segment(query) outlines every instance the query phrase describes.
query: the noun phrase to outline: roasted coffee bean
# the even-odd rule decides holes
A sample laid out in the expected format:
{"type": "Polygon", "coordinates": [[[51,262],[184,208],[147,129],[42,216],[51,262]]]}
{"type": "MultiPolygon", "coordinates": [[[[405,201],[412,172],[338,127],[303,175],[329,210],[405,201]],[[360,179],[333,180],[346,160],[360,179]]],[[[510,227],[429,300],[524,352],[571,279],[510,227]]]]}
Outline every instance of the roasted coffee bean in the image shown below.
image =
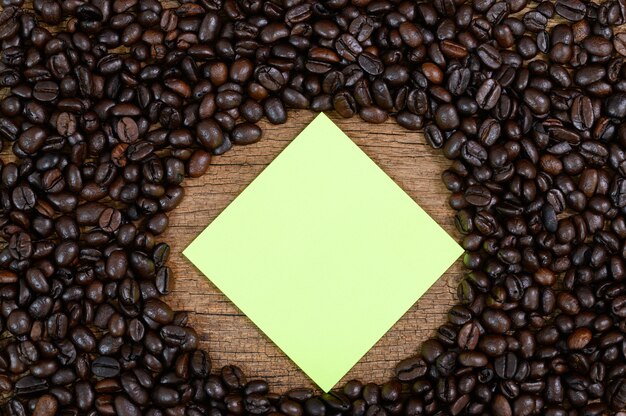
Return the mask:
{"type": "Polygon", "coordinates": [[[335,42],[335,48],[338,54],[343,58],[349,61],[354,62],[361,53],[363,49],[358,41],[349,33],[345,33],[340,36],[335,42]]]}
{"type": "Polygon", "coordinates": [[[334,96],[333,101],[333,107],[341,116],[345,118],[349,118],[355,115],[357,110],[356,104],[353,97],[346,92],[342,92],[334,96]]]}
{"type": "Polygon", "coordinates": [[[377,124],[384,123],[388,117],[387,113],[383,110],[376,107],[365,107],[360,110],[359,115],[363,120],[369,123],[377,124]]]}
{"type": "Polygon", "coordinates": [[[23,395],[24,396],[44,392],[48,390],[48,384],[45,380],[32,376],[26,376],[19,379],[15,384],[15,394],[19,396],[23,395]]]}
{"type": "Polygon", "coordinates": [[[267,89],[271,91],[275,91],[281,89],[285,84],[285,80],[283,76],[279,70],[273,67],[269,66],[258,67],[255,74],[256,78],[261,85],[267,89]]]}
{"type": "Polygon", "coordinates": [[[541,115],[547,114],[550,108],[550,102],[549,98],[545,94],[538,90],[533,88],[530,88],[524,91],[524,103],[526,103],[532,112],[541,115]]]}
{"type": "Polygon", "coordinates": [[[479,57],[483,63],[483,64],[492,69],[498,69],[502,64],[502,58],[500,54],[497,49],[489,44],[483,44],[478,47],[477,52],[479,57]]]}
{"type": "Polygon", "coordinates": [[[443,146],[444,142],[444,137],[442,132],[435,124],[430,124],[425,127],[424,132],[425,137],[428,143],[434,148],[439,148],[443,146]]]}
{"type": "Polygon", "coordinates": [[[132,118],[128,117],[123,117],[118,121],[116,131],[119,138],[121,142],[128,143],[134,143],[138,139],[139,135],[139,131],[138,127],[136,123],[132,118]]]}
{"type": "Polygon", "coordinates": [[[269,121],[275,124],[283,124],[286,120],[286,112],[284,107],[281,101],[276,98],[271,97],[264,101],[264,110],[265,114],[269,121]]]}
{"type": "Polygon", "coordinates": [[[38,127],[31,127],[23,132],[19,137],[17,143],[21,150],[27,154],[33,154],[40,150],[44,145],[46,141],[47,137],[46,133],[42,128],[38,127]]]}
{"type": "Polygon", "coordinates": [[[59,86],[51,81],[38,81],[33,88],[33,97],[40,101],[45,102],[55,101],[58,97],[59,91],[59,86]]]}
{"type": "Polygon", "coordinates": [[[113,377],[117,376],[120,371],[120,366],[117,360],[114,359],[114,358],[102,356],[95,359],[92,364],[91,370],[95,376],[104,378],[113,377]]]}
{"type": "Polygon", "coordinates": [[[402,361],[397,365],[395,370],[396,376],[399,380],[404,382],[414,380],[424,376],[428,370],[428,366],[426,362],[420,357],[411,357],[413,358],[408,358],[402,361]]]}
{"type": "Polygon", "coordinates": [[[7,5],[3,4],[3,9],[0,13],[0,40],[8,39],[14,36],[18,33],[19,29],[19,22],[18,18],[21,14],[20,6],[12,5],[7,5]]]}
{"type": "Polygon", "coordinates": [[[363,52],[358,56],[357,61],[360,67],[367,73],[374,76],[381,75],[384,69],[384,65],[380,59],[376,56],[368,52],[363,52]]]}
{"type": "Polygon", "coordinates": [[[618,33],[614,35],[613,41],[613,45],[616,51],[622,56],[626,57],[626,33],[622,32],[623,33],[618,33]]]}
{"type": "Polygon", "coordinates": [[[457,111],[455,107],[449,104],[444,104],[439,106],[435,112],[435,121],[439,128],[446,130],[451,130],[456,128],[460,125],[460,120],[457,111]]]}
{"type": "Polygon", "coordinates": [[[582,1],[576,0],[570,2],[562,0],[558,0],[555,5],[555,9],[556,13],[568,20],[573,21],[580,21],[585,17],[587,9],[586,5],[582,1]]]}
{"type": "Polygon", "coordinates": [[[465,350],[474,350],[477,346],[480,336],[481,329],[478,325],[473,322],[466,322],[460,330],[457,340],[459,347],[465,350]]]}
{"type": "Polygon", "coordinates": [[[72,114],[66,112],[62,112],[57,118],[56,123],[56,128],[58,133],[63,136],[70,136],[76,133],[77,123],[76,117],[72,114]]]}
{"type": "Polygon", "coordinates": [[[243,145],[254,143],[260,140],[261,136],[261,129],[255,125],[251,123],[241,123],[234,128],[231,134],[231,139],[234,144],[243,145]]]}
{"type": "Polygon", "coordinates": [[[490,79],[486,79],[479,88],[476,94],[476,101],[479,107],[485,110],[489,110],[495,107],[497,103],[500,98],[501,92],[501,88],[497,81],[490,79]]]}

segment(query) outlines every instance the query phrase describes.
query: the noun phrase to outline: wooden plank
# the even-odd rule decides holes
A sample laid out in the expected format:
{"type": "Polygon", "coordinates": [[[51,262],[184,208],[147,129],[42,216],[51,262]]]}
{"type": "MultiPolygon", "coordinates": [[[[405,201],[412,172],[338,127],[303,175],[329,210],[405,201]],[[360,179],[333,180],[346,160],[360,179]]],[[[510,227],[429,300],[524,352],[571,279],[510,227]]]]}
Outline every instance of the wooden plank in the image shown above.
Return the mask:
{"type": "MultiPolygon", "coordinates": [[[[263,122],[264,136],[260,142],[246,147],[236,147],[224,155],[214,158],[209,172],[202,178],[187,180],[185,184],[186,195],[184,201],[170,216],[170,228],[160,239],[170,243],[172,249],[170,263],[175,277],[172,294],[165,299],[175,308],[189,311],[191,322],[202,338],[202,346],[208,350],[216,366],[235,364],[240,365],[251,378],[264,377],[279,393],[294,386],[313,386],[308,378],[181,254],[182,250],[233,200],[314,117],[314,113],[306,111],[290,112],[288,124],[275,126],[263,122]]],[[[448,194],[439,177],[449,163],[439,151],[432,150],[425,142],[422,134],[405,130],[390,121],[382,125],[366,125],[359,118],[343,119],[331,113],[330,117],[388,174],[443,227],[458,239],[453,223],[454,212],[447,205],[448,194]]],[[[344,379],[356,378],[382,383],[392,375],[394,364],[416,351],[423,340],[432,335],[438,326],[445,322],[447,309],[455,303],[456,286],[462,273],[459,260],[359,362],[344,379]]],[[[338,316],[336,325],[345,325],[338,316]]]]}

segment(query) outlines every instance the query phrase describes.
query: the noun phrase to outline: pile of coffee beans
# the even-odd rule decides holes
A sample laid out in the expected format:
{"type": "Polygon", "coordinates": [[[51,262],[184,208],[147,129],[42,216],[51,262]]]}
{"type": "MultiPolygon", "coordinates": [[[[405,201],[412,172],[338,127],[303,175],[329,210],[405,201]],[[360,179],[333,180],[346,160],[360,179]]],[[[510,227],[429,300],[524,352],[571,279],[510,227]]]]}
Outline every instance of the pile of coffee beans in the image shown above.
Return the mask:
{"type": "Polygon", "coordinates": [[[8,244],[0,252],[0,331],[7,331],[0,352],[1,414],[11,416],[146,415],[153,416],[240,415],[335,416],[434,415],[561,416],[614,414],[626,408],[626,36],[626,1],[440,0],[184,0],[167,4],[154,0],[33,0],[32,9],[19,0],[0,0],[0,88],[0,141],[16,158],[0,163],[0,235],[8,244]],[[442,175],[463,241],[467,276],[458,287],[459,304],[450,310],[447,323],[421,347],[420,354],[398,363],[396,377],[381,386],[352,380],[335,392],[317,395],[310,389],[294,389],[282,395],[271,393],[265,380],[248,380],[236,365],[214,370],[184,312],[175,312],[159,298],[169,292],[168,244],[156,241],[168,224],[168,214],[184,197],[183,178],[204,175],[214,155],[261,139],[260,119],[283,124],[290,108],[329,111],[379,124],[391,116],[404,128],[423,131],[428,142],[454,162],[442,175]]]}

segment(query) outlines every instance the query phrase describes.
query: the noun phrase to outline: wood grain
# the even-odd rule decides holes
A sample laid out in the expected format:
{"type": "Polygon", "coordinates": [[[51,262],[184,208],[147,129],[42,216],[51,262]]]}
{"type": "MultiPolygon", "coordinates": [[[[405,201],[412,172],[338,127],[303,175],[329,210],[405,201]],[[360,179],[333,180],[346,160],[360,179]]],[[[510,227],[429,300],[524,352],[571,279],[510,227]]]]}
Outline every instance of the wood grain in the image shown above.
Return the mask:
{"type": "MultiPolygon", "coordinates": [[[[246,147],[236,147],[224,155],[214,158],[209,172],[201,178],[187,180],[185,184],[186,195],[184,201],[170,216],[170,228],[161,238],[171,244],[172,252],[170,262],[175,277],[173,291],[166,299],[174,308],[189,311],[191,322],[202,338],[202,346],[208,350],[216,366],[238,364],[252,378],[266,378],[278,393],[295,386],[313,386],[310,380],[206,278],[181,254],[182,250],[246,187],[315,116],[311,111],[290,112],[288,124],[277,126],[263,123],[264,135],[260,142],[246,147]]],[[[440,174],[450,164],[438,151],[432,150],[425,142],[422,134],[405,130],[390,121],[382,125],[367,125],[357,118],[343,120],[331,112],[329,115],[346,134],[351,138],[388,174],[447,231],[458,239],[453,223],[454,212],[447,205],[448,192],[441,183],[440,174]]],[[[445,322],[447,309],[455,303],[457,283],[462,272],[459,260],[358,363],[346,376],[344,380],[355,378],[382,383],[391,376],[395,365],[398,361],[416,352],[421,342],[433,334],[437,327],[445,322]]],[[[342,324],[339,316],[335,324],[342,324]]]]}

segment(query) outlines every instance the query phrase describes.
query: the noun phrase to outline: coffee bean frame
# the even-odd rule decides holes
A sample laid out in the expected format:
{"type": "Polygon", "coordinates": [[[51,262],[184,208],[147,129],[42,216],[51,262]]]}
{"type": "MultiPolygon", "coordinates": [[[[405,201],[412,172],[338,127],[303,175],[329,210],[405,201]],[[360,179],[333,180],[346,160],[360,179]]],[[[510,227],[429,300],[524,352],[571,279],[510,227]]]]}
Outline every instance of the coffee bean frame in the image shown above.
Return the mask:
{"type": "MultiPolygon", "coordinates": [[[[183,184],[187,196],[180,205],[169,217],[169,227],[159,240],[167,242],[171,248],[170,266],[174,276],[171,292],[165,299],[174,309],[189,311],[191,324],[199,333],[201,347],[210,352],[215,367],[231,364],[239,364],[250,378],[265,378],[273,391],[281,393],[295,386],[315,387],[314,383],[292,362],[240,311],[181,254],[184,249],[280,152],[314,117],[314,112],[303,110],[289,110],[287,124],[274,125],[262,119],[263,139],[256,144],[237,148],[213,159],[208,172],[200,178],[187,178],[183,184]]],[[[422,131],[407,131],[391,119],[380,125],[371,124],[364,130],[362,120],[357,116],[345,120],[332,110],[328,115],[351,138],[397,183],[449,233],[458,240],[462,237],[454,226],[454,212],[447,203],[450,194],[440,180],[440,175],[451,163],[438,151],[428,145],[422,131]]],[[[417,352],[422,342],[435,334],[438,327],[446,321],[446,313],[457,302],[456,288],[464,273],[461,262],[457,261],[346,375],[338,385],[354,378],[382,383],[394,375],[394,367],[397,362],[417,352]]],[[[0,155],[5,163],[16,159],[10,149],[4,148],[0,155]]],[[[164,9],[176,7],[178,3],[171,1],[160,1],[164,9]]],[[[32,10],[32,1],[27,1],[23,7],[32,10]]],[[[560,19],[551,19],[548,28],[558,23],[560,19]]],[[[5,332],[0,339],[10,339],[10,335],[5,332]]],[[[6,95],[6,90],[0,90],[0,99],[6,95]]],[[[516,15],[522,15],[529,7],[516,15]]],[[[345,324],[338,319],[337,325],[345,324]]],[[[116,51],[125,51],[123,46],[116,51]]]]}
{"type": "MultiPolygon", "coordinates": [[[[500,337],[489,341],[481,348],[498,356],[494,363],[494,370],[485,369],[478,376],[479,380],[490,380],[494,371],[500,379],[511,379],[518,369],[521,375],[527,370],[528,363],[525,363],[526,367],[522,372],[523,364],[518,368],[518,359],[515,354],[498,352],[504,338],[500,337]]],[[[449,353],[442,354],[441,347],[437,342],[431,342],[424,345],[421,353],[431,364],[436,360],[437,371],[444,376],[451,371],[457,358],[455,354],[449,353]]],[[[176,326],[168,326],[161,329],[161,336],[166,342],[184,348],[188,347],[193,348],[196,340],[187,332],[183,334],[181,328],[176,326]]],[[[488,326],[489,330],[498,333],[506,332],[509,328],[511,323],[502,312],[494,308],[484,312],[482,317],[484,325],[488,326]]],[[[425,370],[424,361],[405,361],[396,368],[398,378],[403,381],[410,381],[424,374],[425,370]]],[[[485,110],[489,108],[497,101],[494,97],[500,95],[499,87],[495,85],[490,81],[485,81],[481,87],[479,93],[478,105],[485,110]]],[[[174,321],[182,325],[185,321],[181,315],[173,317],[170,312],[156,301],[150,301],[152,304],[146,306],[147,313],[156,315],[152,318],[158,322],[174,321]],[[158,315],[164,313],[168,316],[158,315]]],[[[456,112],[451,106],[441,105],[435,114],[435,118],[442,129],[449,129],[455,127],[458,123],[456,112]]],[[[558,306],[565,314],[577,315],[580,310],[579,301],[569,293],[561,293],[556,301],[558,306]]],[[[532,89],[524,92],[523,97],[524,102],[540,113],[547,109],[545,96],[532,89]]],[[[623,408],[625,391],[624,380],[621,378],[611,385],[610,398],[612,408],[623,408]]],[[[465,366],[480,367],[485,366],[486,360],[485,355],[464,350],[458,357],[458,362],[465,366]]],[[[71,332],[75,342],[79,348],[88,351],[93,349],[93,337],[85,328],[78,328],[71,332]]],[[[588,332],[575,330],[567,340],[567,348],[572,349],[584,348],[592,340],[588,332]]],[[[17,210],[33,208],[33,196],[27,188],[21,187],[13,197],[17,210]]],[[[24,136],[21,145],[22,151],[28,153],[37,151],[42,145],[39,132],[34,131],[24,136]]],[[[519,397],[515,402],[514,414],[526,414],[537,406],[541,406],[539,401],[535,402],[531,396],[524,395],[519,397]]],[[[260,400],[257,404],[254,389],[258,387],[260,392],[266,388],[252,382],[246,386],[246,390],[249,395],[250,403],[246,402],[246,406],[256,411],[266,409],[267,401],[260,400]]],[[[173,389],[158,388],[154,391],[152,399],[159,405],[170,405],[176,402],[173,389]]],[[[47,394],[41,398],[34,408],[35,414],[54,414],[56,407],[56,400],[47,394]]],[[[236,368],[228,367],[222,371],[222,378],[230,387],[241,388],[243,383],[241,376],[236,368]]],[[[35,87],[34,93],[39,101],[52,101],[57,92],[53,85],[43,83],[35,87]]],[[[23,236],[18,235],[12,242],[11,248],[18,259],[30,254],[26,252],[31,249],[30,240],[22,240],[23,236]]],[[[459,333],[458,343],[466,345],[470,350],[476,346],[468,347],[476,341],[475,329],[468,322],[459,333]]],[[[497,414],[507,415],[511,413],[511,408],[502,394],[497,394],[491,404],[493,411],[497,414]]],[[[484,189],[467,189],[465,197],[472,205],[482,206],[486,200],[486,194],[484,189]],[[471,201],[467,196],[471,194],[471,201]]],[[[9,326],[14,333],[25,334],[30,326],[25,316],[19,316],[15,315],[9,322],[9,326]]],[[[382,70],[374,58],[370,55],[362,55],[363,63],[359,57],[359,63],[365,71],[375,76],[382,70]]],[[[443,384],[437,386],[438,394],[441,394],[444,401],[454,400],[453,393],[456,386],[449,383],[449,379],[441,379],[443,384]]],[[[542,285],[552,285],[555,280],[554,274],[544,269],[539,269],[531,279],[542,285]]],[[[31,378],[21,383],[16,388],[21,389],[22,394],[39,391],[42,386],[40,380],[31,378]]],[[[383,399],[392,402],[397,400],[399,385],[396,381],[383,387],[382,393],[383,399]]],[[[499,65],[497,58],[488,47],[479,48],[479,54],[484,64],[490,67],[499,65]]],[[[587,397],[578,391],[580,381],[575,377],[568,377],[567,381],[570,385],[570,390],[573,395],[569,398],[579,403],[587,397]]],[[[525,356],[534,352],[534,339],[525,339],[523,331],[518,331],[519,340],[517,342],[521,343],[521,354],[525,356]]],[[[556,400],[561,388],[560,380],[547,379],[548,401],[556,400]]],[[[584,187],[587,191],[587,184],[591,193],[595,192],[595,186],[605,186],[607,179],[590,176],[585,179],[584,187]]],[[[344,115],[352,111],[349,104],[349,97],[339,95],[335,108],[344,115]]],[[[105,360],[93,364],[92,372],[99,377],[105,377],[110,363],[105,360]]],[[[527,27],[541,27],[547,19],[538,12],[534,12],[526,23],[527,27]]],[[[455,309],[448,319],[455,324],[467,321],[466,311],[460,307],[455,309]]],[[[612,102],[610,106],[614,117],[622,117],[624,101],[623,96],[612,102]]],[[[363,389],[363,396],[366,401],[374,403],[377,399],[378,389],[370,385],[363,389]]],[[[381,112],[368,109],[361,112],[362,117],[378,123],[384,116],[381,112]]],[[[562,14],[571,14],[573,19],[578,17],[578,2],[573,2],[571,6],[560,3],[562,14]]],[[[125,409],[129,412],[137,412],[124,396],[117,396],[115,404],[116,408],[125,409]]],[[[200,360],[203,356],[194,354],[193,360],[190,364],[191,371],[205,373],[206,369],[200,360]]],[[[536,339],[541,343],[551,344],[554,340],[556,329],[540,333],[536,339]]],[[[547,229],[554,227],[557,219],[554,214],[554,210],[543,213],[543,221],[547,229]]],[[[587,143],[587,147],[581,148],[591,159],[595,156],[601,157],[599,146],[587,143]]],[[[451,410],[455,414],[463,409],[468,402],[468,396],[466,395],[458,398],[451,410]]],[[[499,387],[505,395],[517,396],[515,383],[504,383],[499,387]]],[[[344,409],[345,403],[333,396],[327,396],[323,399],[333,408],[344,409]]],[[[427,129],[428,140],[433,144],[438,145],[442,134],[435,129],[427,129]]],[[[593,41],[585,48],[595,51],[599,54],[603,54],[607,43],[593,41]]],[[[57,120],[57,130],[68,133],[73,128],[70,120],[64,120],[57,120]]],[[[101,228],[112,227],[115,220],[114,216],[103,215],[99,219],[101,228]],[[103,223],[102,217],[106,217],[103,223]]],[[[345,394],[350,397],[359,395],[360,387],[351,382],[344,390],[345,394]]],[[[588,305],[593,302],[593,295],[588,291],[575,292],[581,298],[580,302],[588,305]]],[[[566,331],[575,324],[565,315],[564,318],[556,323],[560,329],[566,331]]],[[[554,159],[547,158],[542,168],[547,171],[555,171],[559,169],[554,159]]],[[[323,69],[326,64],[324,60],[329,57],[317,51],[315,58],[320,60],[316,64],[315,70],[323,69]]],[[[506,250],[501,253],[503,260],[514,262],[518,260],[514,252],[510,250],[506,250]]],[[[477,268],[480,262],[478,258],[471,255],[465,259],[469,268],[477,268]]],[[[486,286],[486,282],[475,275],[471,284],[482,290],[486,286]]],[[[578,129],[588,121],[583,116],[584,112],[576,113],[577,119],[573,122],[579,124],[578,129]]],[[[475,146],[469,150],[468,158],[478,158],[483,156],[479,154],[480,149],[475,146]]],[[[595,366],[591,371],[593,379],[600,379],[600,376],[604,377],[604,369],[600,370],[595,366]]],[[[54,370],[42,364],[35,369],[38,374],[46,374],[54,370]]],[[[126,146],[122,146],[113,151],[113,158],[122,157],[126,150],[126,146]]],[[[620,317],[625,314],[622,301],[612,307],[617,308],[614,313],[620,317]]],[[[71,258],[71,254],[60,253],[55,259],[60,264],[71,258]]],[[[110,333],[122,331],[119,327],[115,326],[116,320],[112,318],[109,322],[109,329],[110,333]]],[[[566,239],[571,237],[570,229],[565,228],[559,231],[559,238],[566,239]]],[[[518,167],[519,171],[525,175],[532,175],[530,167],[526,164],[518,167]]],[[[468,225],[469,219],[461,212],[458,220],[461,227],[468,225]]],[[[435,81],[441,74],[432,67],[427,76],[435,81]]],[[[611,322],[603,318],[597,320],[598,328],[606,328],[611,322]]],[[[607,236],[602,236],[609,239],[601,241],[615,251],[616,243],[607,236]]],[[[78,383],[76,387],[77,397],[82,400],[81,390],[86,387],[86,383],[78,383]]],[[[619,234],[626,234],[626,226],[623,222],[615,225],[619,234]]],[[[542,308],[548,308],[548,304],[554,307],[554,299],[542,299],[542,308]]],[[[99,63],[99,69],[104,70],[110,69],[106,65],[116,65],[115,61],[99,63]]],[[[533,391],[541,386],[530,383],[522,387],[527,391],[533,391]]],[[[63,327],[62,322],[52,323],[50,329],[62,331],[63,327]]],[[[40,283],[38,276],[32,275],[28,284],[32,286],[40,283]]],[[[128,135],[132,136],[135,127],[131,124],[123,127],[128,135]]],[[[446,342],[453,342],[452,334],[444,331],[442,335],[446,342]]],[[[448,176],[447,181],[449,188],[455,187],[455,177],[448,176]]],[[[485,142],[491,140],[492,132],[488,131],[484,137],[481,133],[481,140],[485,142]]],[[[156,221],[151,225],[155,229],[163,229],[163,221],[156,221]]],[[[242,144],[255,134],[243,134],[240,130],[242,144]]],[[[213,386],[210,381],[204,388],[217,396],[218,391],[212,390],[213,386]]],[[[137,147],[133,149],[133,156],[139,157],[144,149],[137,147]]],[[[506,290],[517,290],[515,286],[526,283],[511,280],[512,286],[506,290]]],[[[581,200],[580,195],[576,194],[577,199],[567,202],[577,207],[581,200]]],[[[234,410],[241,411],[241,402],[236,400],[228,402],[234,406],[240,406],[234,410]]],[[[411,410],[415,411],[422,405],[417,402],[410,402],[411,410]]],[[[418,382],[412,387],[416,392],[426,385],[418,382]]],[[[385,412],[381,407],[373,405],[369,408],[375,412],[385,412]]],[[[624,272],[621,265],[617,263],[615,271],[620,275],[624,272]]],[[[568,364],[581,369],[584,362],[574,362],[568,364]]],[[[297,105],[300,97],[293,95],[288,98],[297,105]]],[[[620,199],[624,188],[621,183],[616,196],[620,199]]],[[[21,356],[28,358],[31,351],[20,351],[21,356]]],[[[565,136],[558,139],[563,140],[570,139],[567,131],[561,131],[565,136]]],[[[601,210],[603,201],[597,200],[596,210],[601,210]]],[[[580,321],[582,326],[590,316],[581,316],[580,321]]],[[[371,374],[366,373],[364,377],[365,381],[369,381],[373,378],[371,374]]],[[[60,201],[63,206],[72,205],[70,200],[60,201]]],[[[54,177],[48,177],[50,186],[55,186],[54,177]]],[[[497,296],[502,295],[501,291],[493,294],[493,301],[497,301],[497,296]]],[[[470,292],[466,292],[466,303],[473,296],[470,292]]],[[[557,54],[565,52],[561,50],[555,52],[555,56],[559,59],[565,59],[557,54]]],[[[362,126],[362,121],[354,119],[354,125],[362,126]]],[[[115,274],[117,270],[113,269],[107,269],[107,274],[115,274]]],[[[611,348],[611,354],[619,354],[617,348],[611,348]]],[[[459,52],[448,44],[450,53],[459,52]]],[[[550,201],[551,205],[561,203],[558,199],[550,201]]],[[[76,248],[70,244],[62,247],[74,250],[76,248]]],[[[454,203],[459,204],[461,196],[457,195],[454,203]]],[[[70,232],[66,224],[61,226],[64,231],[70,232]]],[[[550,194],[546,198],[558,198],[558,195],[550,194]]],[[[186,362],[182,362],[182,371],[186,371],[186,362]]],[[[406,42],[413,42],[409,32],[406,42]]],[[[237,360],[229,360],[229,364],[238,364],[237,360]]],[[[594,388],[594,393],[601,397],[600,391],[594,388]]],[[[581,102],[576,104],[582,108],[587,103],[581,102]]],[[[616,48],[623,48],[623,43],[617,43],[616,48]]],[[[14,277],[5,275],[4,280],[10,280],[14,277]]],[[[233,165],[237,169],[241,166],[240,162],[233,165]]],[[[519,224],[511,223],[510,226],[516,228],[519,224]]],[[[405,139],[400,139],[399,143],[406,144],[405,139]]],[[[488,394],[484,387],[480,393],[488,394]]],[[[138,330],[131,326],[131,333],[138,330]]],[[[366,150],[369,144],[361,144],[366,150]]],[[[216,158],[214,167],[220,164],[216,158]]],[[[230,99],[233,97],[227,97],[225,93],[223,99],[230,99]]],[[[265,131],[265,136],[268,136],[270,129],[265,131]]],[[[265,373],[260,376],[266,378],[269,376],[265,373]]],[[[252,167],[259,162],[252,161],[252,167]]],[[[541,351],[546,354],[551,352],[547,350],[541,351]]],[[[181,307],[189,306],[181,302],[181,307]]],[[[131,378],[141,378],[139,374],[131,378]]],[[[600,409],[596,406],[589,410],[600,409]]],[[[489,250],[495,250],[494,247],[488,247],[489,250]]],[[[55,5],[50,5],[52,12],[55,5]]],[[[255,375],[248,373],[248,378],[255,375]]],[[[284,126],[277,129],[283,131],[284,126]]],[[[186,137],[178,137],[182,141],[186,137]]],[[[338,324],[350,324],[348,323],[338,322],[338,324]]],[[[344,129],[350,135],[349,129],[344,129]]],[[[403,132],[403,137],[409,133],[403,132]]],[[[537,301],[536,296],[531,301],[537,301]]],[[[396,179],[402,186],[401,180],[396,179]]],[[[452,304],[454,297],[450,297],[452,304]]],[[[65,337],[60,333],[58,337],[65,337]]],[[[87,371],[83,367],[80,371],[87,371]]],[[[319,410],[317,403],[315,410],[319,410]]],[[[298,396],[297,392],[291,394],[298,396]]],[[[570,169],[575,169],[572,164],[570,169]]],[[[556,228],[549,231],[555,232],[556,228]]],[[[426,74],[426,68],[422,69],[426,74]]],[[[200,337],[207,334],[199,334],[200,337]]],[[[389,172],[394,179],[393,173],[389,172]]],[[[196,327],[199,331],[203,329],[196,327]]],[[[380,160],[381,165],[385,164],[380,160]]],[[[121,113],[126,112],[126,108],[121,113]]],[[[373,140],[368,138],[368,142],[373,140]]],[[[445,207],[445,203],[440,206],[445,207]]],[[[596,221],[595,217],[591,221],[596,221]]],[[[520,315],[516,315],[517,320],[520,315]]],[[[259,354],[259,350],[254,353],[259,354]]],[[[469,384],[463,388],[468,388],[469,384]]],[[[135,400],[140,400],[136,396],[135,400]]]]}

